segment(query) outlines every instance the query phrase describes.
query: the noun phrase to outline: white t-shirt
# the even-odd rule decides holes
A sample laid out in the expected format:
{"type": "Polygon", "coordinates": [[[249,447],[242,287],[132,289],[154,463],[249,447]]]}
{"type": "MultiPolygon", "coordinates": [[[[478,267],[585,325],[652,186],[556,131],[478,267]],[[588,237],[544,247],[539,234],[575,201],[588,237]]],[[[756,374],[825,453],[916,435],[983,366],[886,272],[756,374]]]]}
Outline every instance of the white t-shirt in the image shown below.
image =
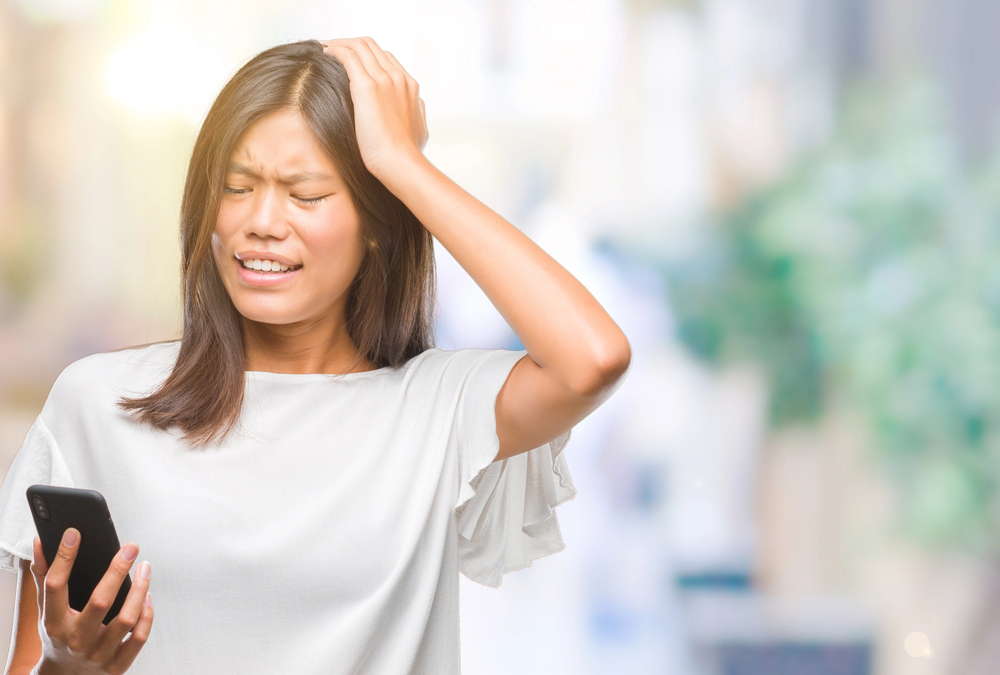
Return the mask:
{"type": "Polygon", "coordinates": [[[527,353],[501,350],[427,350],[402,366],[346,375],[247,373],[242,427],[208,450],[190,450],[177,430],[160,431],[138,423],[114,404],[122,396],[150,393],[167,377],[178,355],[179,341],[90,356],[67,366],[54,385],[43,409],[28,432],[0,490],[0,568],[16,572],[17,558],[31,559],[35,528],[24,491],[34,483],[93,489],[104,495],[122,543],[133,540],[141,547],[137,562],[149,559],[155,617],[150,637],[129,671],[136,674],[356,674],[459,673],[459,569],[473,581],[497,588],[504,573],[565,548],[553,508],[576,495],[562,451],[570,432],[527,453],[497,463],[495,399],[513,365],[527,353]]]}

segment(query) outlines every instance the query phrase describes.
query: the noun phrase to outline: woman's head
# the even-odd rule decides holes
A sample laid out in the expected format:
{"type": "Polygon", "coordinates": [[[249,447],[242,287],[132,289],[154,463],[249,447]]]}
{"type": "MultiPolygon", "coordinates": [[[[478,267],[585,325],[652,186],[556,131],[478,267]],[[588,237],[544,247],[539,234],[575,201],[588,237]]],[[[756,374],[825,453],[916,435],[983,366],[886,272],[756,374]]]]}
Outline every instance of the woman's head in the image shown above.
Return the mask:
{"type": "Polygon", "coordinates": [[[426,321],[427,297],[432,277],[433,260],[430,236],[408,210],[366,169],[357,145],[348,75],[340,63],[324,53],[318,41],[308,41],[271,48],[252,59],[227,83],[206,117],[192,154],[182,211],[186,300],[201,302],[201,287],[220,277],[237,310],[249,319],[282,324],[331,302],[333,298],[309,296],[304,287],[321,275],[349,276],[353,285],[345,295],[345,317],[356,345],[374,364],[391,366],[405,350],[400,342],[426,321]],[[248,284],[238,286],[234,256],[242,251],[272,251],[280,256],[306,250],[300,234],[331,244],[357,243],[351,250],[327,250],[326,271],[304,265],[296,278],[268,289],[251,290],[248,284]],[[294,186],[277,183],[278,172],[300,174],[318,171],[328,177],[294,186]],[[258,194],[226,192],[226,188],[251,188],[256,181],[258,194]],[[326,196],[323,202],[309,204],[295,198],[326,196]],[[386,331],[398,333],[396,339],[370,339],[386,331]],[[347,236],[355,228],[358,236],[347,236]]]}
{"type": "Polygon", "coordinates": [[[327,311],[342,317],[360,356],[379,367],[398,365],[430,347],[434,276],[432,238],[410,211],[365,169],[356,140],[348,75],[340,63],[324,53],[317,40],[278,46],[256,55],[225,85],[210,110],[197,137],[187,175],[181,213],[184,330],[178,363],[160,390],[144,398],[122,400],[123,407],[138,411],[140,419],[160,428],[179,426],[191,442],[207,442],[228,430],[236,422],[242,403],[245,363],[243,347],[244,320],[283,324],[321,317],[327,311]],[[269,287],[255,285],[236,258],[245,254],[275,258],[302,268],[269,287]]]}
{"type": "Polygon", "coordinates": [[[212,239],[215,266],[234,306],[245,319],[264,324],[295,324],[319,327],[321,334],[332,334],[344,325],[346,295],[364,260],[365,240],[348,185],[297,109],[283,108],[256,122],[243,136],[230,157],[212,239]]]}

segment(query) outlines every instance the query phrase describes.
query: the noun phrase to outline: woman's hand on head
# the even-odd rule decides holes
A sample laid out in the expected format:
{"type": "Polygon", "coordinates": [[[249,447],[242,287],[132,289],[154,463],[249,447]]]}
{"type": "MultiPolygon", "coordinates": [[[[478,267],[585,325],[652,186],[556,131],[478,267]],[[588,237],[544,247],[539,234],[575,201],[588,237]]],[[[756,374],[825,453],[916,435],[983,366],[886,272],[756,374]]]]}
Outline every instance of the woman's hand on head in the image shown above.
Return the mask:
{"type": "Polygon", "coordinates": [[[390,52],[383,51],[370,37],[322,41],[324,52],[334,57],[343,64],[348,74],[354,107],[356,132],[361,155],[369,171],[384,183],[394,169],[401,168],[404,160],[420,155],[428,137],[424,103],[419,96],[419,86],[390,52]]]}
{"type": "Polygon", "coordinates": [[[38,667],[40,673],[55,672],[76,675],[118,675],[128,670],[149,636],[153,618],[153,610],[148,593],[149,581],[148,562],[141,565],[118,615],[105,626],[102,622],[137,557],[138,549],[134,544],[126,544],[116,555],[81,612],[69,607],[68,580],[79,549],[80,535],[74,528],[75,541],[70,545],[65,534],[50,568],[47,563],[40,541],[36,536],[33,547],[33,561],[30,568],[36,584],[39,622],[38,627],[42,645],[42,657],[38,667]]]}

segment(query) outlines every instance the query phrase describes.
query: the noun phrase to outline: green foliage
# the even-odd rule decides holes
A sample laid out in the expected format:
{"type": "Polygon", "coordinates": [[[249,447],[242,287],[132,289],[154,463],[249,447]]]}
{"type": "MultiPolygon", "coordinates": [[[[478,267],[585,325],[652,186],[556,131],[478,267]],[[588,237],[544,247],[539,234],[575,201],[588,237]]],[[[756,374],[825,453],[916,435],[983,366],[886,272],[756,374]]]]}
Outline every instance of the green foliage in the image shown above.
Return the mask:
{"type": "Polygon", "coordinates": [[[719,224],[715,246],[698,264],[667,270],[682,340],[697,354],[714,361],[757,360],[772,377],[772,422],[776,425],[813,419],[822,411],[826,394],[833,390],[847,395],[866,415],[890,472],[900,482],[905,497],[904,520],[911,533],[928,542],[961,542],[979,547],[993,539],[999,514],[995,497],[1000,472],[1000,165],[971,173],[960,168],[941,125],[933,88],[912,84],[901,89],[859,92],[846,110],[832,143],[777,185],[756,196],[719,224]]]}

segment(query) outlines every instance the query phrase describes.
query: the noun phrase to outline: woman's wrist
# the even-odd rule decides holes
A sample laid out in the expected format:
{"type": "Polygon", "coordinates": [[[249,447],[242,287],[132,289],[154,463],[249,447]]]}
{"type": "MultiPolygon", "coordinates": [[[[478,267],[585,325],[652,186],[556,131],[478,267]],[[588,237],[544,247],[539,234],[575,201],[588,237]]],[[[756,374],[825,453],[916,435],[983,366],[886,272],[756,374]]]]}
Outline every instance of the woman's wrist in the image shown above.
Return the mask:
{"type": "Polygon", "coordinates": [[[47,660],[43,657],[34,667],[31,671],[29,675],[63,675],[64,671],[52,662],[47,660]]]}
{"type": "Polygon", "coordinates": [[[433,170],[433,166],[420,151],[402,152],[395,156],[392,161],[386,162],[387,168],[374,176],[398,198],[406,204],[406,194],[419,179],[422,172],[433,170]]]}

